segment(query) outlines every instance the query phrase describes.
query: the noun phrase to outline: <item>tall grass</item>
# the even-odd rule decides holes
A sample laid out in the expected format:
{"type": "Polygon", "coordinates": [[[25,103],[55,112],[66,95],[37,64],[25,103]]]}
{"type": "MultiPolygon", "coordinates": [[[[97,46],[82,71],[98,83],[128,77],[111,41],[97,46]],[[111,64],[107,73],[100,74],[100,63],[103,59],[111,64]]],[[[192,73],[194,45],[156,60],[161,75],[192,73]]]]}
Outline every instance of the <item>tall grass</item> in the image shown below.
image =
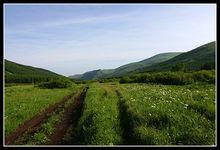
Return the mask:
{"type": "Polygon", "coordinates": [[[118,104],[118,99],[116,93],[110,87],[106,86],[99,86],[101,85],[96,83],[91,85],[86,95],[85,104],[83,115],[81,119],[80,120],[78,127],[78,136],[74,139],[76,139],[75,143],[78,144],[101,145],[115,145],[121,143],[121,132],[120,128],[118,104]]]}
{"type": "Polygon", "coordinates": [[[5,117],[4,115],[5,123],[5,131],[6,135],[10,134],[12,132],[21,124],[25,121],[31,119],[34,115],[38,114],[51,105],[54,104],[60,100],[65,96],[73,92],[74,92],[74,87],[70,88],[58,89],[40,89],[31,85],[20,85],[22,86],[17,86],[5,87],[5,95],[4,99],[5,107],[5,117]]]}
{"type": "Polygon", "coordinates": [[[119,89],[121,93],[124,100],[124,104],[127,108],[126,112],[129,117],[128,121],[131,125],[130,126],[130,130],[127,130],[131,136],[127,140],[132,144],[145,144],[174,145],[178,144],[183,145],[187,144],[200,145],[211,145],[215,144],[215,92],[214,85],[205,85],[201,86],[197,85],[177,86],[157,85],[153,85],[127,84],[125,85],[121,85],[119,89]]]}

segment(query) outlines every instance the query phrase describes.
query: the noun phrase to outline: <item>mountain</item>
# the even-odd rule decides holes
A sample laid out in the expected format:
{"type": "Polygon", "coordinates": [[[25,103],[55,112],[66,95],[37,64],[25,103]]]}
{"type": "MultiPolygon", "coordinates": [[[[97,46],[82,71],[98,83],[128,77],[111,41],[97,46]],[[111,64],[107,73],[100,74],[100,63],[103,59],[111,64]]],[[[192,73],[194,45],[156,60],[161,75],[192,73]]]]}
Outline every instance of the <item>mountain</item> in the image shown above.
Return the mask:
{"type": "Polygon", "coordinates": [[[60,77],[64,77],[60,75],[45,69],[33,67],[32,66],[28,66],[16,63],[5,59],[5,74],[6,82],[25,82],[30,79],[35,78],[43,78],[60,77]]]}
{"type": "Polygon", "coordinates": [[[139,68],[132,72],[137,72],[156,71],[167,71],[173,69],[171,68],[179,64],[185,64],[188,70],[197,70],[201,69],[201,67],[207,64],[214,66],[215,66],[215,48],[216,42],[214,41],[209,43],[208,43],[189,51],[181,54],[173,58],[166,61],[149,66],[141,68],[139,68]]]}
{"type": "Polygon", "coordinates": [[[5,70],[6,74],[15,75],[31,75],[48,76],[61,76],[53,72],[40,68],[32,67],[33,66],[28,66],[20,64],[7,60],[5,60],[5,70]]]}
{"type": "Polygon", "coordinates": [[[72,78],[84,80],[98,79],[100,78],[113,77],[126,75],[126,74],[135,70],[143,68],[149,66],[153,65],[153,64],[162,62],[170,59],[176,56],[182,54],[179,52],[171,52],[169,53],[162,53],[149,58],[141,61],[127,64],[119,67],[115,69],[107,69],[101,70],[101,69],[90,71],[80,75],[78,74],[79,75],[70,76],[70,78],[72,78]]]}
{"type": "Polygon", "coordinates": [[[79,74],[71,76],[69,76],[70,78],[84,80],[89,80],[101,78],[110,74],[115,70],[113,69],[102,69],[104,70],[99,69],[97,70],[89,71],[83,74],[79,74]]]}
{"type": "Polygon", "coordinates": [[[119,76],[126,75],[128,73],[137,69],[140,69],[145,67],[150,66],[154,64],[162,62],[170,59],[176,56],[181,54],[181,52],[171,52],[169,53],[164,53],[158,54],[154,56],[144,60],[138,62],[132,63],[125,65],[122,66],[115,69],[114,72],[109,76],[119,76]]]}

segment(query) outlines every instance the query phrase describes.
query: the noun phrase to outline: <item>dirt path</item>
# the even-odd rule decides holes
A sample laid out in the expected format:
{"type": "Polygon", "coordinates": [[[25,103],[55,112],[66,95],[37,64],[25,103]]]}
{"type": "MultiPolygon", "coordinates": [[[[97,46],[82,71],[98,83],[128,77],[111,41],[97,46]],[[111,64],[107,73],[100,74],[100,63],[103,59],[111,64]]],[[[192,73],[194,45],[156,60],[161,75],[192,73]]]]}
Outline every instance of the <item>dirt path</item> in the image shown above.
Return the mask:
{"type": "Polygon", "coordinates": [[[49,141],[48,145],[58,145],[63,144],[63,138],[66,133],[67,129],[71,126],[74,128],[77,124],[80,117],[82,113],[82,111],[84,100],[88,87],[87,87],[76,97],[74,103],[67,108],[64,113],[63,120],[54,127],[56,128],[54,132],[50,137],[50,143],[49,141]]]}
{"type": "Polygon", "coordinates": [[[48,108],[38,115],[35,116],[29,120],[25,122],[16,129],[13,133],[6,137],[5,142],[6,145],[12,145],[15,141],[15,140],[19,138],[19,136],[28,131],[29,132],[33,132],[37,130],[45,120],[49,117],[50,113],[54,112],[57,109],[64,106],[65,102],[69,99],[74,96],[75,93],[73,93],[65,97],[60,101],[51,106],[48,107],[48,108]]]}

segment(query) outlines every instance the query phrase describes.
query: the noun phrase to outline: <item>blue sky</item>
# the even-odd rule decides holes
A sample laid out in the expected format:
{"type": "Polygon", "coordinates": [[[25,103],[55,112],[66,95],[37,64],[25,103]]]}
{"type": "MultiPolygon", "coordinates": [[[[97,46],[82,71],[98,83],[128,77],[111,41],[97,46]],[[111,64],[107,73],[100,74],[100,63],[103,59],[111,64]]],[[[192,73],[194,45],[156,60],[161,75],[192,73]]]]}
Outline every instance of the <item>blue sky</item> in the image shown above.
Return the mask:
{"type": "Polygon", "coordinates": [[[5,58],[16,62],[37,67],[45,68],[60,74],[67,75],[77,74],[96,69],[109,69],[118,67],[127,63],[143,60],[157,54],[165,52],[185,52],[204,44],[216,40],[216,4],[202,5],[150,5],[87,5],[24,5],[6,4],[4,8],[4,30],[5,36],[4,40],[5,44],[4,52],[5,58]]]}

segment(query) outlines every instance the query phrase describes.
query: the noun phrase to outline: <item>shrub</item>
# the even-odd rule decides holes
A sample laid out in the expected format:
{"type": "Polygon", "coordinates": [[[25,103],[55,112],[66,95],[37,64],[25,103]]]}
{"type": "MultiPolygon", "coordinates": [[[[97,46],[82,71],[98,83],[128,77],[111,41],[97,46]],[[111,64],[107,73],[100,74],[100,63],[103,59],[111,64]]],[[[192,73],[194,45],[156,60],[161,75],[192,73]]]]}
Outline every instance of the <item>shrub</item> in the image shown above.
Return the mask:
{"type": "Polygon", "coordinates": [[[215,63],[206,63],[202,65],[201,68],[203,70],[210,70],[215,69],[215,63]]]}
{"type": "Polygon", "coordinates": [[[194,81],[191,76],[191,75],[186,73],[180,72],[161,72],[157,73],[145,74],[137,78],[136,82],[141,83],[153,83],[169,85],[183,85],[193,83],[194,81]]]}
{"type": "Polygon", "coordinates": [[[170,73],[172,72],[164,72],[166,73],[157,74],[155,80],[155,82],[167,85],[184,85],[193,83],[193,80],[190,75],[182,72],[170,73]]]}
{"type": "Polygon", "coordinates": [[[173,67],[172,65],[171,71],[185,71],[183,72],[187,71],[187,64],[185,63],[179,63],[175,64],[173,67]]]}
{"type": "Polygon", "coordinates": [[[125,76],[127,77],[122,77],[119,82],[122,83],[130,83],[132,81],[129,77],[125,76]]]}
{"type": "Polygon", "coordinates": [[[214,71],[200,70],[202,71],[194,72],[192,76],[195,81],[206,82],[211,83],[215,83],[215,75],[214,71]]]}
{"type": "Polygon", "coordinates": [[[121,83],[152,83],[168,85],[184,85],[191,84],[195,82],[202,82],[211,83],[215,83],[215,76],[214,71],[202,70],[194,72],[185,72],[181,71],[171,72],[156,72],[150,73],[138,74],[130,76],[121,77],[120,82],[121,83]]]}
{"type": "Polygon", "coordinates": [[[59,78],[57,79],[53,79],[48,82],[43,82],[38,84],[38,87],[43,88],[53,89],[54,88],[66,88],[71,86],[72,85],[71,81],[63,78],[59,78]]]}

